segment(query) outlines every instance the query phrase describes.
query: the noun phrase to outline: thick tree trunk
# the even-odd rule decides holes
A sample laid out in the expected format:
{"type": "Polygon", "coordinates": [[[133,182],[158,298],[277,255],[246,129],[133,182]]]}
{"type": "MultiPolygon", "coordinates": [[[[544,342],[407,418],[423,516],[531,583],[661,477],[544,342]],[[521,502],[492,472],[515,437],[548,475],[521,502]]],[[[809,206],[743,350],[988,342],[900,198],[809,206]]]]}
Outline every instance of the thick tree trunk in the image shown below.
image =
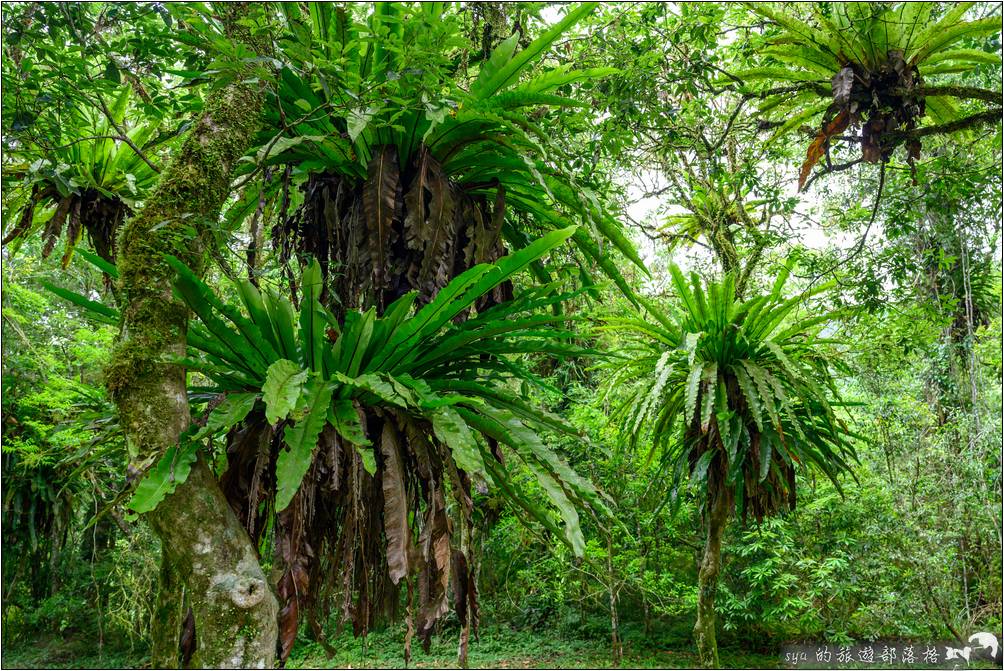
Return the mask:
{"type": "MultiPolygon", "coordinates": [[[[272,668],[276,651],[278,606],[259,563],[256,550],[228,504],[208,466],[200,459],[185,482],[150,514],[150,522],[162,541],[166,557],[185,579],[196,625],[197,645],[191,661],[194,668],[272,668]]],[[[176,646],[179,633],[174,633],[176,646]]]]}
{"type": "Polygon", "coordinates": [[[728,516],[726,496],[721,493],[710,498],[707,511],[707,537],[699,572],[698,616],[694,629],[694,637],[701,665],[706,668],[718,668],[719,660],[716,639],[716,627],[715,598],[720,567],[721,543],[728,516]]]}
{"type": "MultiPolygon", "coordinates": [[[[265,97],[260,85],[250,72],[211,96],[180,150],[172,158],[142,210],[123,227],[117,244],[124,320],[122,337],[106,374],[106,383],[118,407],[134,474],[153,463],[171,447],[190,423],[185,370],[162,360],[185,355],[188,312],[184,304],[172,296],[172,272],[163,257],[171,253],[196,270],[202,269],[206,239],[229,192],[234,166],[247,149],[258,127],[265,97]]],[[[198,667],[271,667],[275,657],[276,600],[269,590],[252,544],[225,500],[212,473],[200,459],[188,479],[148,517],[161,541],[166,563],[182,577],[194,612],[198,645],[191,662],[198,667]]],[[[228,35],[264,54],[268,47],[237,22],[249,15],[248,4],[217,5],[228,35]]],[[[177,631],[171,621],[158,628],[155,664],[177,665],[177,656],[167,651],[172,641],[177,645],[177,631]]],[[[166,585],[164,606],[172,602],[172,586],[166,585]]]]}

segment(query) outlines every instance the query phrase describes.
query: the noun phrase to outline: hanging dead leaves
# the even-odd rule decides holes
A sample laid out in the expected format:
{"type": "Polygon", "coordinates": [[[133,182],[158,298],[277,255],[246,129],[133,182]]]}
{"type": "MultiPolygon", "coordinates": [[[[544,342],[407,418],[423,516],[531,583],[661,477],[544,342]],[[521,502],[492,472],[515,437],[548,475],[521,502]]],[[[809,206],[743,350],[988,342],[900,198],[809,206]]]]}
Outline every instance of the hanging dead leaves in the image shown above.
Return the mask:
{"type": "Polygon", "coordinates": [[[354,635],[364,635],[380,622],[398,617],[401,589],[405,590],[407,632],[403,654],[408,662],[413,632],[427,651],[437,623],[449,612],[451,603],[460,628],[459,661],[465,663],[470,635],[478,632],[478,600],[470,544],[473,506],[470,477],[457,467],[449,449],[430,439],[432,428],[402,412],[357,408],[363,429],[376,445],[371,473],[357,447],[341,439],[329,425],[323,432],[310,470],[289,506],[277,515],[273,529],[269,523],[276,457],[282,448],[281,431],[272,428],[262,416],[251,416],[229,434],[228,466],[221,479],[222,490],[258,548],[272,547],[273,579],[279,601],[279,656],[283,662],[289,657],[300,624],[306,620],[317,640],[327,647],[322,626],[334,615],[339,624],[351,623],[354,635]]]}
{"type": "Polygon", "coordinates": [[[61,261],[64,268],[68,265],[76,245],[86,231],[92,248],[105,260],[114,261],[116,232],[130,211],[127,205],[119,199],[106,195],[95,189],[87,189],[62,195],[53,184],[36,183],[19,215],[17,223],[7,234],[0,243],[5,246],[14,241],[28,237],[39,218],[36,216],[41,208],[54,205],[54,213],[44,222],[42,231],[43,245],[42,255],[45,259],[51,254],[60,238],[65,238],[64,251],[61,261]]]}
{"type": "MultiPolygon", "coordinates": [[[[709,491],[718,491],[725,499],[725,507],[731,511],[735,505],[744,525],[750,516],[760,525],[764,519],[786,511],[795,511],[797,502],[796,494],[795,465],[801,465],[798,456],[785,447],[785,435],[780,423],[773,427],[781,442],[775,449],[754,421],[744,427],[748,443],[737,474],[730,475],[730,470],[736,469],[736,444],[731,444],[728,438],[740,429],[731,418],[725,421],[713,413],[704,418],[699,413],[694,416],[688,430],[688,441],[694,445],[687,458],[691,473],[704,459],[704,465],[697,471],[703,473],[709,491]],[[733,481],[742,481],[738,488],[733,481]]],[[[730,373],[724,376],[726,392],[731,407],[745,410],[748,406],[736,376],[730,373]]],[[[696,407],[703,407],[707,400],[707,390],[702,390],[698,395],[696,407]]]]}
{"type": "Polygon", "coordinates": [[[828,153],[832,141],[837,138],[860,144],[860,160],[869,163],[886,163],[899,145],[906,143],[908,165],[912,168],[916,159],[920,157],[921,146],[920,139],[907,137],[906,133],[916,128],[925,111],[924,97],[916,92],[923,83],[917,67],[905,61],[902,51],[890,50],[881,66],[870,70],[856,63],[847,63],[831,79],[832,103],[824,114],[821,128],[809,147],[800,170],[798,188],[803,190],[813,169],[828,153]],[[849,137],[841,135],[850,127],[857,134],[849,137]]]}
{"type": "MultiPolygon", "coordinates": [[[[323,430],[311,466],[291,504],[278,514],[271,529],[276,458],[283,447],[281,429],[254,415],[229,434],[228,467],[221,480],[224,491],[258,548],[272,547],[274,583],[280,604],[279,658],[284,662],[289,656],[301,622],[307,621],[316,639],[326,646],[323,626],[333,615],[341,625],[351,623],[355,635],[365,635],[378,622],[396,618],[405,591],[405,661],[410,659],[413,635],[428,649],[437,624],[453,609],[460,628],[459,657],[465,663],[469,636],[477,633],[478,601],[470,549],[472,505],[470,477],[457,466],[449,449],[433,439],[432,427],[402,412],[356,407],[364,435],[373,447],[359,447],[345,441],[329,426],[323,430]]],[[[337,314],[359,307],[384,306],[413,288],[427,302],[453,277],[477,263],[495,260],[505,252],[499,241],[505,206],[504,192],[500,187],[492,207],[485,199],[472,197],[450,179],[424,146],[408,165],[400,166],[395,146],[376,149],[363,180],[330,173],[312,175],[304,186],[304,206],[287,215],[285,206],[273,233],[273,244],[292,284],[296,275],[289,267],[298,259],[317,258],[327,279],[321,298],[337,314]]],[[[488,300],[498,302],[512,296],[508,284],[488,300]]]]}
{"type": "MultiPolygon", "coordinates": [[[[492,207],[484,196],[474,196],[452,181],[426,147],[421,147],[409,162],[401,166],[395,146],[378,147],[368,164],[366,178],[361,180],[334,173],[312,174],[304,186],[304,205],[288,217],[284,214],[273,231],[273,243],[291,283],[295,275],[288,267],[293,254],[302,259],[312,257],[320,262],[323,274],[328,279],[323,299],[340,318],[346,308],[377,306],[381,308],[413,289],[419,291],[419,303],[427,302],[455,276],[476,264],[496,260],[506,253],[499,240],[506,206],[503,187],[496,185],[497,196],[492,207]],[[338,302],[327,300],[329,296],[338,296],[338,302]]],[[[497,290],[496,300],[503,300],[505,289],[497,290]]]]}

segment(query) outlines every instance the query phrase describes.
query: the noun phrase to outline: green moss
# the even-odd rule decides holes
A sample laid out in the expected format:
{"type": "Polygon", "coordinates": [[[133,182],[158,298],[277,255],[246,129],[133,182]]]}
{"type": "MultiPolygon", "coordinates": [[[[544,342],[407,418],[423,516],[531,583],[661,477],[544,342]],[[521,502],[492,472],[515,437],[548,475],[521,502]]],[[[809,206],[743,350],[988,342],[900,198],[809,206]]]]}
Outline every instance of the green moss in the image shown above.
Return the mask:
{"type": "Polygon", "coordinates": [[[162,362],[166,354],[183,355],[188,309],[171,294],[172,271],[165,261],[165,255],[174,255],[198,272],[203,271],[205,252],[221,207],[228,195],[233,168],[248,146],[260,121],[254,111],[262,108],[264,95],[255,84],[231,86],[209,104],[139,214],[122,227],[118,243],[121,298],[124,303],[125,335],[106,371],[106,385],[119,407],[133,459],[149,462],[150,453],[159,454],[178,438],[164,429],[178,430],[177,402],[163,402],[165,380],[184,375],[180,368],[162,362]]]}
{"type": "MultiPolygon", "coordinates": [[[[123,336],[106,371],[106,384],[117,405],[133,468],[145,468],[176,442],[189,421],[184,369],[166,359],[185,355],[188,309],[172,292],[173,270],[166,264],[165,255],[174,255],[200,275],[221,207],[229,193],[234,166],[249,146],[258,127],[265,94],[249,72],[213,96],[164,171],[141,211],[121,228],[118,241],[119,297],[123,306],[123,336]]],[[[193,662],[196,666],[272,666],[276,637],[277,605],[254,558],[254,551],[208,469],[198,461],[187,479],[147,517],[174,569],[181,573],[196,621],[200,644],[193,662]],[[219,575],[247,582],[250,590],[221,590],[219,575]],[[193,544],[193,529],[206,537],[193,544]],[[259,584],[267,591],[259,596],[253,589],[259,584]]],[[[252,5],[237,3],[221,8],[227,30],[248,33],[241,20],[252,5]]],[[[158,651],[158,660],[171,665],[174,624],[167,635],[167,648],[158,651]]],[[[176,612],[177,601],[168,594],[163,607],[176,612]]]]}
{"type": "Polygon", "coordinates": [[[252,622],[247,622],[239,628],[237,633],[237,637],[243,639],[247,639],[251,638],[255,636],[257,632],[256,628],[252,622]]]}

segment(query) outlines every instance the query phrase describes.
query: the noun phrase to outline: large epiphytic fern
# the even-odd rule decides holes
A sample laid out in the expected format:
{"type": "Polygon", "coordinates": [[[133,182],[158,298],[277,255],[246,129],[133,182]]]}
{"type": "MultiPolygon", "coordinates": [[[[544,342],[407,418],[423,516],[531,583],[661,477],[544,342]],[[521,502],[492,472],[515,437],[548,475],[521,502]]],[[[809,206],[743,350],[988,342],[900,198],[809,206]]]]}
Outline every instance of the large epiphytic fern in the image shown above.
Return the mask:
{"type": "MultiPolygon", "coordinates": [[[[420,638],[427,644],[435,623],[447,610],[449,585],[462,626],[462,657],[470,628],[477,625],[477,602],[469,546],[473,487],[492,486],[581,554],[584,546],[578,510],[607,511],[602,496],[547,445],[542,437],[546,432],[578,433],[559,418],[537,408],[514,391],[511,384],[536,380],[520,361],[537,352],[558,356],[586,353],[568,342],[573,334],[559,326],[568,318],[539,313],[569,297],[552,285],[529,290],[518,297],[473,314],[476,300],[568,239],[575,231],[563,228],[494,263],[475,266],[446,285],[433,300],[415,311],[416,291],[403,296],[384,310],[348,311],[342,322],[320,303],[322,279],[318,263],[308,264],[300,281],[303,295],[298,309],[271,289],[261,293],[246,280],[235,287],[242,306],[226,305],[179,260],[169,260],[178,273],[175,287],[197,318],[189,327],[187,357],[177,362],[211,381],[196,391],[213,399],[205,421],[189,430],[182,443],[156,463],[137,489],[130,506],[139,512],[150,510],[186,476],[205,437],[227,434],[228,447],[220,484],[251,536],[264,548],[275,527],[273,553],[283,574],[278,583],[282,656],[288,655],[301,619],[339,598],[335,605],[360,633],[367,631],[376,615],[397,601],[397,589],[406,587],[420,638]],[[538,494],[529,492],[520,472],[531,474],[538,494]],[[294,525],[303,533],[286,533],[294,525]]],[[[99,309],[84,299],[66,295],[89,309],[99,309]]],[[[115,316],[105,307],[98,318],[115,316]]]]}
{"type": "Polygon", "coordinates": [[[613,372],[607,383],[610,389],[630,388],[615,415],[633,441],[647,431],[677,480],[689,476],[711,499],[724,494],[730,503],[734,501],[742,515],[751,514],[758,519],[795,504],[795,468],[818,468],[839,486],[837,475],[848,470],[855,455],[846,426],[833,407],[839,403],[830,368],[836,363],[819,333],[833,314],[793,318],[807,294],[785,299],[780,295],[788,273],[782,271],[770,292],[742,302],[736,299],[733,275],[705,285],[694,273],[689,283],[678,268],[671,266],[677,304],[663,311],[645,302],[651,319],[611,318],[609,327],[628,334],[630,346],[628,358],[609,364],[613,372]]]}
{"type": "Polygon", "coordinates": [[[106,259],[113,260],[115,232],[136,201],[141,199],[158,178],[157,172],[134,150],[147,144],[157,129],[157,123],[133,124],[127,118],[131,89],[123,87],[108,109],[111,119],[92,110],[84,111],[73,127],[63,126],[62,145],[43,152],[36,150],[15,150],[10,153],[13,163],[4,166],[4,186],[16,193],[6,209],[13,215],[3,240],[4,245],[24,239],[40,228],[44,239],[43,257],[50,254],[61,236],[66,238],[63,265],[67,264],[80,237],[87,232],[96,251],[106,259]],[[132,146],[120,138],[116,125],[124,130],[132,146]]]}
{"type": "MultiPolygon", "coordinates": [[[[1000,33],[1000,16],[968,21],[963,19],[975,3],[900,2],[896,3],[852,2],[802,5],[811,9],[811,17],[801,17],[790,7],[775,7],[767,3],[749,3],[750,10],[777,28],[766,36],[767,47],[759,51],[764,66],[734,73],[746,83],[765,81],[782,90],[765,97],[759,110],[779,120],[775,138],[809,123],[817,124],[820,131],[808,148],[799,183],[803,186],[813,166],[824,156],[830,140],[849,127],[858,128],[862,159],[869,162],[887,161],[895,147],[906,143],[909,162],[920,156],[920,135],[909,136],[926,117],[949,132],[954,121],[962,128],[966,113],[958,102],[967,98],[1000,104],[1002,94],[969,87],[929,85],[941,75],[970,73],[980,65],[1000,66],[1000,54],[983,49],[977,39],[1000,33]],[[939,18],[934,15],[943,4],[948,7],[939,18]]],[[[1000,110],[985,112],[970,119],[999,120],[1000,110]]]]}
{"type": "MultiPolygon", "coordinates": [[[[238,284],[243,310],[224,304],[180,261],[169,260],[178,273],[176,287],[199,321],[190,328],[189,341],[193,355],[183,363],[214,381],[214,393],[260,395],[261,411],[273,427],[284,419],[289,423],[283,439],[290,450],[279,455],[276,508],[281,511],[290,503],[310,462],[325,420],[342,438],[360,449],[370,444],[354,413],[357,406],[378,407],[391,415],[401,413],[426,422],[460,468],[473,476],[492,477],[471,432],[480,433],[523,450],[517,435],[529,436],[516,423],[574,432],[567,424],[522,402],[498,383],[508,378],[533,379],[517,362],[504,358],[506,354],[548,353],[559,356],[582,350],[561,341],[573,334],[552,326],[569,318],[532,314],[537,310],[568,298],[545,286],[456,324],[453,319],[469,312],[478,298],[574,233],[568,229],[554,232],[494,264],[479,265],[451,282],[432,302],[413,313],[416,293],[405,295],[377,317],[376,311],[350,312],[342,325],[319,302],[321,279],[316,261],[307,267],[301,280],[305,295],[297,312],[285,298],[269,290],[263,295],[247,281],[238,284]]],[[[224,418],[211,424],[213,431],[224,431],[245,418],[230,413],[237,400],[209,415],[224,418]]],[[[592,498],[592,488],[579,489],[580,479],[567,483],[574,498],[592,498]]],[[[581,534],[573,523],[564,536],[581,549],[581,534]]],[[[361,450],[363,464],[374,465],[373,455],[361,450]]],[[[539,463],[561,480],[554,464],[539,463]]]]}
{"type": "MultiPolygon", "coordinates": [[[[478,263],[490,261],[525,242],[519,222],[529,220],[535,232],[582,224],[573,237],[581,266],[599,265],[630,296],[631,291],[602,245],[607,241],[640,266],[641,260],[596,191],[573,180],[564,155],[538,118],[554,109],[575,113],[585,104],[563,94],[572,84],[611,73],[613,69],[574,70],[562,65],[530,75],[554,41],[593,9],[594,3],[582,3],[524,48],[519,50],[517,33],[506,39],[482,62],[467,62],[460,57],[465,43],[447,3],[375,3],[371,14],[359,19],[359,8],[337,8],[329,3],[310,3],[302,14],[294,4],[282,5],[291,37],[283,42],[286,64],[279,73],[277,97],[254,163],[277,174],[278,166],[293,166],[290,181],[303,180],[303,208],[279,227],[276,244],[294,247],[319,259],[325,272],[329,261],[341,267],[337,289],[345,305],[380,305],[413,288],[424,302],[457,274],[478,263]],[[417,64],[408,60],[417,43],[441,54],[441,60],[417,64]]],[[[261,189],[249,188],[233,210],[232,221],[255,209],[261,189]]],[[[279,198],[280,180],[274,176],[264,188],[279,198]]]]}

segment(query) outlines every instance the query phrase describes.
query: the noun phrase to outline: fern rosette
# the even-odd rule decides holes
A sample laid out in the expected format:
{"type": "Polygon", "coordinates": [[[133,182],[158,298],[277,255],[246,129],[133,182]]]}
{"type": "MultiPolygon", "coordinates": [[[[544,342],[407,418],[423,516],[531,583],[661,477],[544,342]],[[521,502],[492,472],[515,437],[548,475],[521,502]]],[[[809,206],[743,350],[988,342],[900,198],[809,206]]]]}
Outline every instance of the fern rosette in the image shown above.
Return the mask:
{"type": "MultiPolygon", "coordinates": [[[[214,400],[202,426],[192,426],[182,444],[155,464],[138,487],[130,504],[136,512],[149,511],[183,480],[206,437],[227,435],[228,451],[220,483],[229,500],[244,502],[239,512],[251,536],[261,545],[272,523],[308,525],[311,535],[306,541],[315,552],[327,544],[334,555],[354,547],[368,556],[337,571],[310,561],[305,548],[279,543],[285,570],[278,589],[288,608],[303,609],[322,584],[344,589],[333,577],[351,575],[354,567],[386,564],[389,587],[372,576],[347,593],[387,590],[419,579],[422,598],[417,631],[426,643],[436,620],[447,611],[447,579],[452,571],[462,573],[465,626],[476,625],[476,589],[467,567],[473,483],[492,486],[581,555],[585,551],[578,510],[610,514],[602,495],[548,446],[542,436],[550,432],[579,435],[573,427],[509,389],[509,381],[535,381],[520,359],[538,353],[561,357],[593,353],[568,343],[574,333],[560,327],[572,317],[540,313],[570,298],[551,284],[531,289],[514,299],[472,314],[476,300],[574,235],[574,227],[553,232],[493,264],[477,265],[448,283],[430,302],[415,310],[417,291],[403,296],[383,310],[348,311],[342,323],[320,301],[322,281],[319,263],[310,263],[302,274],[300,309],[272,290],[261,292],[247,280],[235,284],[241,307],[226,304],[179,260],[168,259],[177,272],[176,289],[197,318],[190,324],[188,356],[175,362],[208,379],[212,385],[196,390],[214,400]],[[531,492],[514,469],[513,458],[522,463],[535,482],[531,492]],[[365,537],[386,536],[386,554],[365,543],[365,537]],[[307,498],[326,500],[323,506],[305,506],[307,498]],[[459,512],[447,513],[450,498],[459,512]]],[[[368,617],[351,611],[358,627],[369,627],[368,617]]],[[[96,316],[110,319],[107,308],[96,316]]]]}
{"type": "Polygon", "coordinates": [[[835,408],[841,404],[831,370],[835,363],[818,331],[835,316],[828,314],[792,319],[799,305],[812,295],[827,290],[828,285],[787,299],[780,294],[789,272],[780,273],[771,291],[742,302],[735,297],[735,277],[729,273],[722,281],[705,284],[694,274],[689,282],[677,267],[671,266],[673,285],[678,303],[663,310],[645,301],[651,319],[611,319],[610,327],[627,332],[632,352],[626,359],[606,364],[614,370],[607,383],[609,390],[638,379],[614,415],[635,442],[645,430],[651,435],[652,450],[658,450],[678,485],[687,475],[710,498],[724,495],[730,509],[734,503],[742,515],[752,514],[757,520],[795,504],[795,469],[818,468],[839,487],[838,474],[849,471],[855,456],[848,429],[835,408]]]}

